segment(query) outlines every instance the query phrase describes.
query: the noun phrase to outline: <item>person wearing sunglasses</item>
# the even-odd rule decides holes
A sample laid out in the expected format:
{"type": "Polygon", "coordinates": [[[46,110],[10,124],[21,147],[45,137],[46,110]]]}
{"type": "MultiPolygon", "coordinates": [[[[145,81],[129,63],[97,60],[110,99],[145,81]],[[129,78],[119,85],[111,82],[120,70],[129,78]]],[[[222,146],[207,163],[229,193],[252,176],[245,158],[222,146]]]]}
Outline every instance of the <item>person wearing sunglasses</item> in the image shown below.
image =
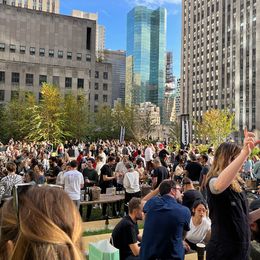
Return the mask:
{"type": "Polygon", "coordinates": [[[36,185],[25,185],[21,187],[16,186],[14,199],[6,202],[0,212],[0,259],[6,260],[25,259],[56,259],[58,260],[83,259],[80,248],[81,234],[82,234],[81,225],[82,225],[81,218],[74,204],[67,194],[62,189],[55,187],[51,187],[47,185],[40,187],[36,185]]]}

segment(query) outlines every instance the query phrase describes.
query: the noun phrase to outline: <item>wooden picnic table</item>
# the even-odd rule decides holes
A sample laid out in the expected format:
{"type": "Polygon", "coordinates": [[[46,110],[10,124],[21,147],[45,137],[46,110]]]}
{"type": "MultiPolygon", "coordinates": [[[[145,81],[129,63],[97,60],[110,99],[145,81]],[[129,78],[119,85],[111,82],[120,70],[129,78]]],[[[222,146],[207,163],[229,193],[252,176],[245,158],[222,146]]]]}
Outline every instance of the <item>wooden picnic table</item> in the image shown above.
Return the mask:
{"type": "Polygon", "coordinates": [[[102,204],[107,203],[109,204],[117,202],[125,199],[125,195],[123,194],[117,195],[113,195],[101,194],[99,200],[86,201],[82,201],[81,200],[80,205],[87,205],[102,204]]]}
{"type": "MultiPolygon", "coordinates": [[[[100,198],[99,200],[85,201],[81,201],[80,204],[83,207],[88,205],[103,204],[107,203],[108,207],[107,211],[109,212],[109,209],[111,205],[117,202],[122,201],[125,199],[125,195],[123,194],[118,195],[114,195],[100,194],[100,198]]],[[[109,218],[111,218],[107,215],[105,220],[105,224],[108,225],[109,223],[109,218]]]]}

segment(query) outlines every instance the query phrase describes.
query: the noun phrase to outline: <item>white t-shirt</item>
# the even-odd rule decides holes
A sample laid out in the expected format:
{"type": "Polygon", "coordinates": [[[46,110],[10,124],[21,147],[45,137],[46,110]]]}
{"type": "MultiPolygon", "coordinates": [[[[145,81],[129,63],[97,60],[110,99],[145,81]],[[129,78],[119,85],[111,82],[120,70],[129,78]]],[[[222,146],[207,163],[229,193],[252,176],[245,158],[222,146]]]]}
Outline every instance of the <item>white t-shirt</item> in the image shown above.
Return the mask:
{"type": "Polygon", "coordinates": [[[198,226],[195,226],[193,223],[192,219],[191,217],[190,224],[190,231],[188,231],[186,235],[186,239],[192,243],[196,244],[203,241],[205,238],[208,232],[211,228],[211,222],[209,218],[205,217],[202,219],[202,223],[198,226]]]}
{"type": "Polygon", "coordinates": [[[130,171],[132,172],[127,172],[124,177],[123,184],[124,188],[125,188],[127,193],[135,193],[140,191],[139,178],[139,173],[136,171],[130,171]]]}
{"type": "Polygon", "coordinates": [[[102,163],[105,164],[106,164],[106,162],[107,158],[105,153],[104,152],[100,152],[102,153],[98,153],[100,154],[98,155],[102,157],[102,163]]]}
{"type": "Polygon", "coordinates": [[[64,173],[63,177],[61,180],[62,184],[64,184],[64,189],[65,191],[69,196],[72,200],[80,200],[81,186],[82,185],[84,184],[84,181],[82,173],[76,170],[72,170],[64,173]]]}
{"type": "Polygon", "coordinates": [[[116,166],[115,171],[116,173],[119,172],[123,174],[122,176],[118,176],[117,179],[117,183],[121,184],[122,185],[123,185],[123,181],[125,173],[127,172],[127,168],[125,166],[124,162],[120,161],[122,162],[118,162],[116,166]]]}
{"type": "Polygon", "coordinates": [[[57,176],[56,180],[56,184],[59,185],[63,185],[64,183],[63,179],[64,177],[64,173],[62,170],[57,176]]]}
{"type": "Polygon", "coordinates": [[[145,150],[145,161],[148,162],[152,160],[153,160],[153,151],[151,147],[147,147],[145,150]]]}
{"type": "Polygon", "coordinates": [[[99,176],[100,176],[101,170],[101,169],[104,165],[104,163],[102,162],[97,162],[96,166],[96,170],[99,176]]]}

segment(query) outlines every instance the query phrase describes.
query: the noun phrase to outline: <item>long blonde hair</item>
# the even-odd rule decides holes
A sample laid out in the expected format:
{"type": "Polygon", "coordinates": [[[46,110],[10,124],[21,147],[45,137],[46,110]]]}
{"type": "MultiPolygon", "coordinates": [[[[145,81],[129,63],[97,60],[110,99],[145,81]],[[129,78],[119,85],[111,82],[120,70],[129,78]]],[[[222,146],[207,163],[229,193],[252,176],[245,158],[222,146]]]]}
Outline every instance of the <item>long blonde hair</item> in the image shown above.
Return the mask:
{"type": "Polygon", "coordinates": [[[18,227],[16,214],[13,205],[13,201],[12,199],[10,200],[5,202],[0,210],[0,228],[1,232],[0,239],[0,260],[7,260],[10,258],[7,246],[8,241],[12,241],[15,244],[18,236],[18,227]]]}
{"type": "Polygon", "coordinates": [[[33,259],[37,260],[50,259],[74,260],[83,259],[80,249],[81,245],[82,225],[81,218],[77,209],[74,204],[65,192],[57,188],[47,187],[34,187],[27,191],[25,196],[21,196],[19,211],[19,227],[20,231],[11,260],[12,259],[33,259]]]}
{"type": "MultiPolygon", "coordinates": [[[[220,145],[216,150],[213,163],[207,176],[207,182],[213,177],[218,177],[221,172],[238,156],[241,151],[241,149],[237,144],[229,142],[225,142],[220,145]]],[[[237,176],[232,182],[230,186],[233,190],[237,192],[241,192],[242,190],[239,180],[239,176],[237,176]]]]}

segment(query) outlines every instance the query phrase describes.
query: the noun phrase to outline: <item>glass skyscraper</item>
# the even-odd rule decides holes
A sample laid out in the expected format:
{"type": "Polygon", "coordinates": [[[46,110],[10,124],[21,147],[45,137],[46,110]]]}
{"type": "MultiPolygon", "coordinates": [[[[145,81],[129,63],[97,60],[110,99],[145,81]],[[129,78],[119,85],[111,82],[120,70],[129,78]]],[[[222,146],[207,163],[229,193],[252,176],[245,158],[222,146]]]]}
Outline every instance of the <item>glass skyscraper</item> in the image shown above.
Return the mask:
{"type": "Polygon", "coordinates": [[[127,20],[127,48],[126,71],[126,103],[131,104],[138,104],[144,102],[151,102],[159,106],[161,111],[163,107],[165,83],[165,62],[166,40],[166,8],[159,8],[155,10],[152,10],[142,6],[137,6],[128,13],[127,20]]]}

